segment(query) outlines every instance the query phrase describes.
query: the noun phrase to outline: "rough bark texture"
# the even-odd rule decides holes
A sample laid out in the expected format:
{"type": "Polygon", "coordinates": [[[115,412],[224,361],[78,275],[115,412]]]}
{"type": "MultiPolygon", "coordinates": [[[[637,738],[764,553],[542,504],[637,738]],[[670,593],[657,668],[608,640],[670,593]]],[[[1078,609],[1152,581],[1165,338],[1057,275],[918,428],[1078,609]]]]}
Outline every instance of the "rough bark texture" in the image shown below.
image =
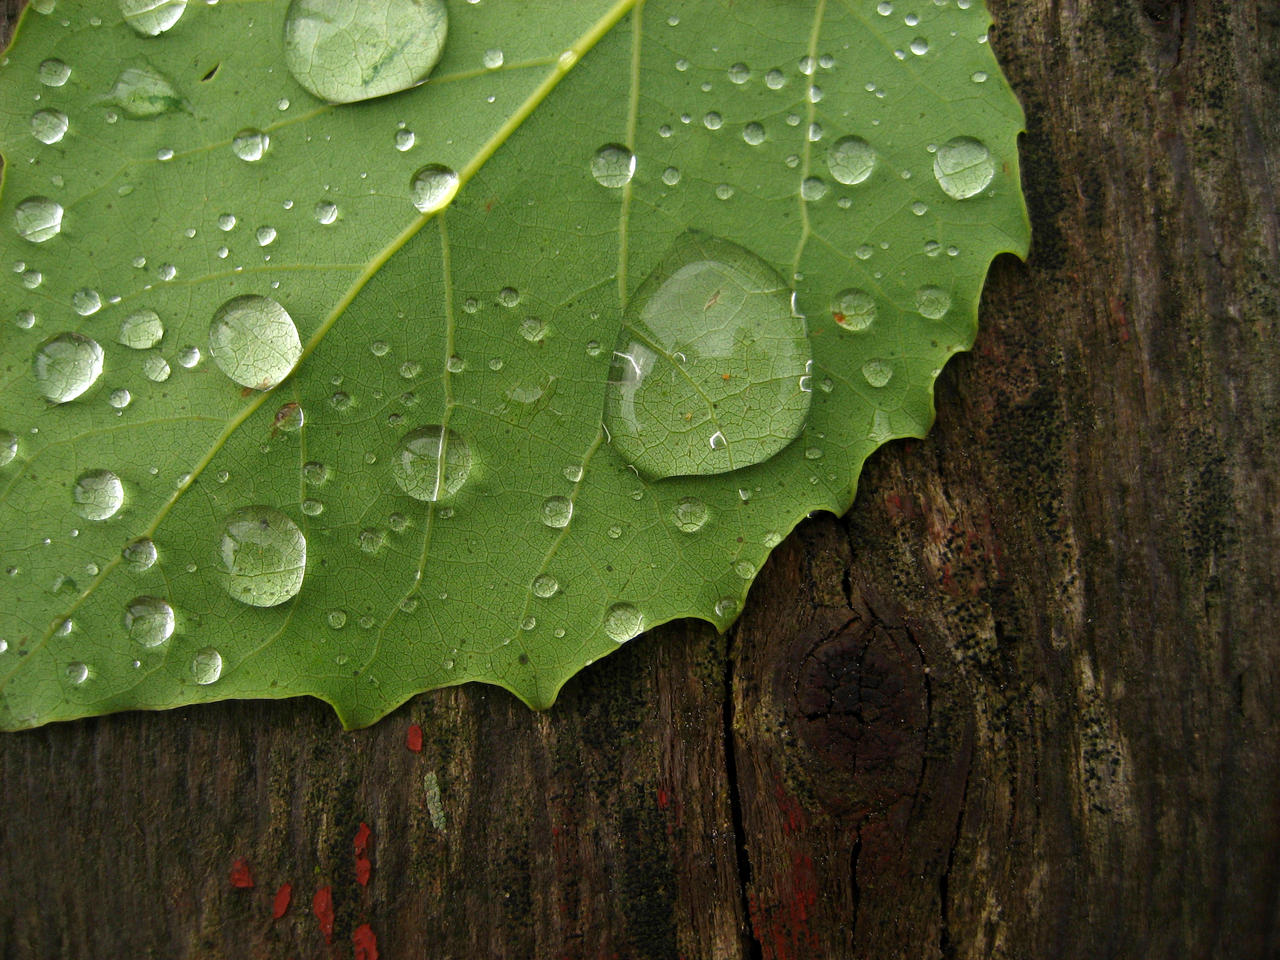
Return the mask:
{"type": "Polygon", "coordinates": [[[580,675],[550,714],[533,714],[504,694],[480,686],[420,696],[374,729],[346,734],[316,702],[240,703],[65,724],[0,738],[4,838],[0,850],[0,957],[351,957],[367,922],[383,957],[636,958],[1266,958],[1280,956],[1280,504],[1277,178],[1280,173],[1280,7],[1268,0],[993,0],[995,46],[1029,113],[1024,168],[1035,233],[1030,262],[998,261],[988,284],[977,351],[951,363],[940,382],[939,422],[927,441],[891,445],[873,458],[850,516],[811,519],[773,555],[738,626],[724,639],[700,624],[662,628],[580,675]],[[313,895],[329,886],[336,913],[330,947],[313,912],[313,895]],[[361,822],[371,827],[369,885],[359,884],[353,844],[361,822]],[[256,887],[230,882],[236,859],[246,859],[256,887]],[[272,920],[273,896],[292,883],[292,906],[272,920]],[[427,731],[421,754],[405,749],[407,727],[427,731]]]}

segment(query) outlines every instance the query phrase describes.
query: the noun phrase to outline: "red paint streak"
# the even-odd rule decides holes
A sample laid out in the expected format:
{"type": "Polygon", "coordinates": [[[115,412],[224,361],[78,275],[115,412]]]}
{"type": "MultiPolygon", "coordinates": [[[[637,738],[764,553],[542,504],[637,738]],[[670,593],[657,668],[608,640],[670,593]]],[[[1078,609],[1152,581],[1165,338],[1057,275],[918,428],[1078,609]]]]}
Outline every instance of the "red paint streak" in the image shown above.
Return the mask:
{"type": "Polygon", "coordinates": [[[230,881],[233,887],[241,889],[248,889],[254,887],[254,883],[248,862],[245,858],[240,858],[233,863],[230,873],[230,881]]]}
{"type": "Polygon", "coordinates": [[[371,876],[372,865],[369,859],[361,857],[357,857],[355,861],[355,868],[356,880],[362,887],[367,886],[371,876]]]}
{"type": "Polygon", "coordinates": [[[317,919],[319,927],[326,939],[326,943],[331,944],[334,922],[334,912],[331,887],[327,885],[318,889],[313,897],[312,910],[317,919]]]}
{"type": "Polygon", "coordinates": [[[379,956],[377,948],[376,936],[370,925],[366,923],[356,928],[352,935],[352,940],[354,947],[354,960],[378,960],[379,956]]]}
{"type": "Polygon", "coordinates": [[[372,832],[366,823],[361,822],[354,838],[354,852],[357,857],[361,857],[367,853],[372,832]]]}
{"type": "Polygon", "coordinates": [[[372,865],[370,860],[366,855],[369,849],[372,832],[366,823],[361,822],[354,839],[355,871],[357,882],[362,886],[367,886],[371,875],[372,865]]]}
{"type": "Polygon", "coordinates": [[[423,733],[421,727],[416,724],[411,724],[408,728],[406,734],[406,746],[409,751],[416,753],[420,753],[423,745],[423,733]]]}
{"type": "Polygon", "coordinates": [[[275,894],[273,901],[272,913],[273,919],[281,919],[287,912],[291,903],[292,893],[292,885],[284,882],[275,894]]]}
{"type": "Polygon", "coordinates": [[[664,810],[668,808],[670,800],[669,794],[665,788],[659,786],[657,793],[657,801],[659,808],[664,810]]]}
{"type": "Polygon", "coordinates": [[[1113,296],[1109,298],[1109,306],[1113,321],[1118,325],[1121,341],[1127,343],[1130,339],[1130,335],[1127,322],[1127,315],[1123,301],[1113,296]]]}

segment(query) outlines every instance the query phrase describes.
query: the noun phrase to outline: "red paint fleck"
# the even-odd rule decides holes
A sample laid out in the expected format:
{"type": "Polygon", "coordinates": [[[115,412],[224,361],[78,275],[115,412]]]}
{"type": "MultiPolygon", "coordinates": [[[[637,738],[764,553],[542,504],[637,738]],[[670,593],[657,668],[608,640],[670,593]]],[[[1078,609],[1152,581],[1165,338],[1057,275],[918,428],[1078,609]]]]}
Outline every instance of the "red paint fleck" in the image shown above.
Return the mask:
{"type": "Polygon", "coordinates": [[[371,875],[372,865],[370,859],[366,856],[372,836],[372,832],[366,823],[362,822],[357,831],[354,841],[355,863],[355,871],[357,882],[362,886],[367,886],[371,875]]]}
{"type": "Polygon", "coordinates": [[[254,883],[248,862],[243,858],[239,858],[233,863],[230,873],[230,881],[233,887],[241,889],[254,888],[254,883]]]}
{"type": "Polygon", "coordinates": [[[363,856],[368,850],[369,841],[372,836],[372,832],[366,823],[361,822],[354,838],[354,849],[356,856],[363,856]]]}
{"type": "Polygon", "coordinates": [[[273,900],[272,913],[273,919],[281,919],[287,912],[291,903],[292,891],[292,885],[289,883],[284,883],[277,891],[273,900]]]}
{"type": "Polygon", "coordinates": [[[317,919],[319,927],[326,939],[326,943],[332,943],[332,937],[334,922],[334,912],[331,887],[327,885],[318,889],[313,897],[312,910],[317,919]]]}
{"type": "Polygon", "coordinates": [[[367,886],[371,876],[372,865],[369,859],[361,857],[357,857],[355,863],[355,868],[356,880],[362,886],[367,886]]]}
{"type": "Polygon", "coordinates": [[[669,806],[670,798],[666,789],[662,787],[659,787],[657,793],[657,802],[660,809],[665,809],[669,806]]]}
{"type": "Polygon", "coordinates": [[[354,947],[354,960],[378,960],[379,956],[377,948],[376,936],[370,925],[366,923],[357,927],[351,936],[354,947]]]}
{"type": "Polygon", "coordinates": [[[416,753],[420,753],[423,745],[423,733],[421,727],[416,724],[411,724],[408,728],[406,734],[406,746],[409,751],[416,753]]]}

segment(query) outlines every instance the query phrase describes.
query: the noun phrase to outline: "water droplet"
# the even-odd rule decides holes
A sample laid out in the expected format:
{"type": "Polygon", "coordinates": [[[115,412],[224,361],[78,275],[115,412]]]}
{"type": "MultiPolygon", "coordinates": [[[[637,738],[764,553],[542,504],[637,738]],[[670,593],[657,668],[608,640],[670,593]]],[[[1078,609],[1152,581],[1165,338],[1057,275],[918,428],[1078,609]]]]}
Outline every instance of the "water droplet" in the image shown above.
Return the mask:
{"type": "Polygon", "coordinates": [[[832,315],[838,324],[848,330],[855,331],[863,331],[870,327],[876,317],[876,306],[874,298],[864,291],[856,288],[848,288],[836,294],[832,302],[832,315]]]}
{"type": "Polygon", "coordinates": [[[762,124],[756,122],[752,122],[745,125],[743,129],[743,138],[746,143],[753,146],[761,145],[766,138],[766,131],[762,124]]]}
{"type": "Polygon", "coordinates": [[[243,295],[227,301],[216,312],[209,328],[210,353],[218,367],[234,382],[253,389],[266,390],[278,385],[293,369],[301,354],[301,345],[296,327],[286,310],[273,299],[257,295],[243,295]]]}
{"type": "Polygon", "coordinates": [[[119,0],[120,10],[126,22],[141,35],[156,36],[172,28],[182,16],[189,0],[119,0]]]}
{"type": "Polygon", "coordinates": [[[311,498],[302,500],[301,509],[304,514],[312,517],[321,515],[324,510],[324,505],[322,501],[311,498]]]}
{"type": "Polygon", "coordinates": [[[43,109],[35,112],[31,118],[31,132],[36,139],[46,144],[55,144],[62,140],[69,127],[68,117],[60,111],[51,109],[43,109]]]}
{"type": "Polygon", "coordinates": [[[145,537],[134,540],[125,545],[121,552],[122,558],[134,573],[144,572],[155,565],[157,558],[157,550],[153,541],[145,537]]]}
{"type": "Polygon", "coordinates": [[[775,68],[768,71],[765,76],[765,80],[766,86],[773,90],[781,89],[786,84],[786,78],[784,73],[780,70],[775,68]]]}
{"type": "Polygon", "coordinates": [[[90,668],[83,662],[76,661],[69,664],[66,668],[65,674],[69,683],[74,686],[81,686],[90,678],[90,668]]]}
{"type": "Polygon", "coordinates": [[[21,238],[32,243],[43,243],[58,235],[61,229],[64,211],[60,204],[46,197],[34,196],[21,201],[15,208],[14,214],[16,231],[21,238]]]}
{"type": "Polygon", "coordinates": [[[704,502],[695,497],[684,497],[672,508],[671,517],[672,523],[681,531],[685,533],[695,533],[701,530],[709,519],[710,513],[704,502]]]}
{"type": "Polygon", "coordinates": [[[339,609],[335,609],[328,612],[326,618],[330,627],[334,629],[341,629],[347,624],[347,613],[343,610],[339,609]]]}
{"type": "Polygon", "coordinates": [[[715,194],[719,200],[729,200],[734,194],[734,190],[732,186],[728,184],[720,184],[715,189],[715,194]]]}
{"type": "Polygon", "coordinates": [[[911,42],[909,48],[914,55],[921,56],[928,52],[929,46],[927,39],[920,37],[916,37],[911,42]]]}
{"type": "Polygon", "coordinates": [[[547,328],[546,324],[542,319],[535,317],[526,317],[521,323],[519,328],[521,336],[527,341],[532,343],[542,341],[546,334],[547,328]]]}
{"type": "Polygon", "coordinates": [[[230,232],[236,225],[237,219],[233,214],[225,213],[219,216],[217,222],[219,229],[225,232],[230,232]]]}
{"type": "Polygon", "coordinates": [[[669,186],[674,186],[680,182],[681,178],[681,173],[678,168],[672,166],[665,168],[661,176],[663,183],[669,186]]]}
{"type": "Polygon", "coordinates": [[[167,361],[159,353],[150,353],[143,358],[142,367],[144,376],[153,382],[161,383],[166,381],[172,372],[167,361]]]}
{"type": "Polygon", "coordinates": [[[422,213],[432,213],[442,208],[450,202],[459,188],[459,178],[455,171],[448,167],[440,164],[429,164],[419,169],[411,178],[411,194],[413,205],[422,213]]]}
{"type": "Polygon", "coordinates": [[[641,613],[633,606],[627,603],[617,603],[607,609],[604,619],[604,628],[607,635],[616,642],[623,643],[643,632],[644,622],[641,613]]]}
{"type": "Polygon", "coordinates": [[[821,178],[815,177],[806,177],[801,184],[801,196],[807,202],[815,202],[820,200],[826,195],[828,188],[826,183],[821,178]]]}
{"type": "Polygon", "coordinates": [[[316,486],[324,484],[328,478],[328,468],[322,463],[314,461],[309,461],[303,465],[302,471],[304,479],[309,485],[316,486]]]}
{"type": "Polygon", "coordinates": [[[447,34],[448,15],[444,0],[381,0],[377,3],[352,3],[348,0],[293,0],[286,14],[283,39],[286,67],[302,86],[318,98],[335,103],[348,103],[387,95],[413,87],[424,80],[440,58],[447,34]]]}
{"type": "Polygon", "coordinates": [[[361,550],[368,554],[375,554],[380,551],[386,542],[386,532],[377,528],[363,528],[358,535],[357,542],[361,550]]]}
{"type": "Polygon", "coordinates": [[[54,403],[64,403],[79,397],[97,381],[103,369],[104,351],[95,340],[77,333],[67,332],[45,341],[38,347],[33,358],[33,370],[36,386],[44,397],[54,403]]]}
{"type": "Polygon", "coordinates": [[[112,391],[108,399],[109,405],[118,410],[124,409],[131,403],[132,399],[130,391],[125,388],[119,388],[112,391]]]}
{"type": "Polygon", "coordinates": [[[255,128],[245,128],[238,132],[232,140],[232,149],[236,156],[246,162],[256,162],[262,159],[269,148],[270,142],[269,135],[255,128]]]}
{"type": "Polygon", "coordinates": [[[334,223],[338,215],[338,208],[336,204],[332,202],[323,201],[316,204],[314,211],[314,216],[317,222],[323,225],[328,225],[334,223]]]}
{"type": "Polygon", "coordinates": [[[623,528],[619,525],[610,525],[607,531],[608,538],[616,540],[620,538],[623,534],[623,528]]]}
{"type": "Polygon", "coordinates": [[[556,578],[548,574],[540,574],[533,580],[532,587],[533,593],[540,598],[549,598],[555,595],[559,591],[560,586],[556,578]]]}
{"type": "Polygon", "coordinates": [[[723,619],[733,617],[736,613],[738,609],[738,604],[736,600],[732,598],[726,597],[717,601],[714,607],[714,611],[716,616],[723,619]]]}
{"type": "Polygon", "coordinates": [[[486,50],[483,55],[482,61],[485,68],[490,69],[496,69],[502,66],[504,62],[504,55],[502,49],[492,48],[486,50]]]}
{"type": "Polygon", "coordinates": [[[120,510],[124,500],[124,491],[122,482],[116,474],[108,470],[92,470],[82,474],[76,479],[72,492],[72,500],[76,513],[86,519],[97,521],[105,520],[113,516],[120,510]]]}
{"type": "Polygon", "coordinates": [[[191,662],[191,674],[195,683],[202,685],[210,685],[219,679],[223,668],[223,661],[219,652],[214,647],[205,647],[198,651],[194,656],[191,662]]]}
{"type": "Polygon", "coordinates": [[[187,369],[191,369],[198,365],[202,357],[201,351],[193,345],[184,346],[179,352],[177,358],[180,365],[187,369]]]}
{"type": "Polygon", "coordinates": [[[459,434],[437,425],[418,428],[405,435],[391,461],[391,468],[394,479],[405,493],[417,500],[431,502],[439,501],[456,493],[468,479],[472,466],[472,457],[469,445],[459,434]]]}
{"type": "Polygon", "coordinates": [[[601,185],[608,188],[621,188],[630,182],[635,172],[637,162],[634,154],[628,147],[615,143],[610,143],[602,146],[597,150],[591,161],[591,172],[596,181],[601,185]]]}
{"type": "Polygon", "coordinates": [[[994,180],[995,166],[989,150],[982,142],[970,137],[957,137],[939,147],[934,158],[934,174],[940,186],[947,195],[958,200],[968,199],[982,192],[994,180]]]}
{"type": "Polygon", "coordinates": [[[10,431],[4,430],[0,430],[0,466],[5,466],[12,462],[15,458],[18,450],[19,441],[17,435],[10,431]]]}
{"type": "Polygon", "coordinates": [[[541,507],[541,518],[543,523],[550,528],[559,529],[566,527],[572,518],[573,510],[573,502],[568,498],[561,496],[552,496],[545,499],[541,507]]]}
{"type": "Polygon", "coordinates": [[[167,77],[151,67],[131,67],[123,70],[116,79],[104,102],[118,107],[131,119],[151,119],[173,111],[184,109],[185,105],[181,96],[167,77]]]}
{"type": "Polygon", "coordinates": [[[972,82],[977,83],[984,83],[988,78],[988,74],[984,71],[975,71],[971,77],[972,82]]]}
{"type": "Polygon", "coordinates": [[[683,234],[640,286],[629,304],[615,351],[606,394],[605,421],[616,450],[648,478],[721,473],[761,462],[776,454],[798,434],[808,414],[810,395],[799,387],[812,357],[803,319],[792,314],[792,293],[775,269],[751,252],[728,241],[694,231],[683,234]]]}
{"type": "Polygon", "coordinates": [[[414,132],[407,129],[401,129],[396,132],[394,143],[397,150],[401,152],[405,152],[411,149],[415,145],[416,139],[414,132]]]}
{"type": "Polygon", "coordinates": [[[164,643],[172,636],[175,628],[175,615],[171,606],[163,599],[150,596],[140,596],[135,598],[127,605],[124,616],[124,624],[129,633],[131,639],[146,647],[154,647],[164,643]]]}
{"type": "Polygon", "coordinates": [[[710,111],[703,116],[703,123],[706,128],[713,131],[720,129],[723,124],[723,118],[717,111],[710,111]]]}
{"type": "Polygon", "coordinates": [[[50,87],[60,87],[66,83],[71,74],[71,67],[64,62],[55,58],[45,59],[39,66],[38,73],[40,83],[50,87]]]}
{"type": "Polygon", "coordinates": [[[277,411],[273,420],[273,429],[287,433],[296,432],[303,427],[305,420],[304,410],[298,402],[288,402],[281,406],[277,411]]]}
{"type": "Polygon", "coordinates": [[[864,363],[862,367],[862,373],[868,384],[876,388],[885,387],[893,377],[893,368],[888,362],[878,359],[872,359],[864,363]]]}
{"type": "Polygon", "coordinates": [[[917,291],[915,300],[917,312],[930,319],[942,319],[950,309],[952,305],[952,298],[947,292],[935,286],[927,286],[921,288],[917,291]]]}
{"type": "Polygon", "coordinates": [[[116,342],[136,350],[149,349],[162,339],[164,332],[162,321],[155,311],[148,309],[142,309],[131,314],[122,321],[116,342]]]}
{"type": "Polygon", "coordinates": [[[267,225],[258,228],[255,233],[255,237],[257,242],[260,247],[265,247],[273,243],[277,237],[277,232],[274,227],[267,225]]]}
{"type": "Polygon", "coordinates": [[[83,288],[76,291],[71,298],[72,307],[79,315],[87,317],[96,313],[101,309],[102,301],[99,294],[95,289],[83,288]]]}
{"type": "Polygon", "coordinates": [[[728,72],[729,79],[735,84],[740,85],[745,83],[751,78],[751,70],[745,63],[739,62],[729,67],[728,72]]]}
{"type": "Polygon", "coordinates": [[[304,579],[307,543],[303,534],[290,518],[271,506],[249,506],[233,511],[225,521],[218,551],[223,586],[233,598],[250,605],[264,607],[279,605],[297,595],[304,579]]]}
{"type": "Polygon", "coordinates": [[[877,156],[873,147],[864,139],[854,136],[846,136],[835,141],[828,150],[827,163],[832,176],[842,184],[853,185],[863,182],[871,175],[876,164],[877,156]]]}

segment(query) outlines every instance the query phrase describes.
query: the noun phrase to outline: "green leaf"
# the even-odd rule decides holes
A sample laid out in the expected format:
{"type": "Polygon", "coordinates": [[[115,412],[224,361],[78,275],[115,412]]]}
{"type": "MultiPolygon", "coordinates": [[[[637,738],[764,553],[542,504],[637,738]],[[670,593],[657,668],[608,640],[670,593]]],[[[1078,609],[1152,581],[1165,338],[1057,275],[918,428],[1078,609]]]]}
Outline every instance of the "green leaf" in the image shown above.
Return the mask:
{"type": "Polygon", "coordinates": [[[0,145],[6,159],[0,237],[8,261],[0,449],[1,725],[12,728],[105,712],[240,697],[320,696],[351,726],[369,724],[418,691],[475,679],[501,685],[537,708],[550,705],[568,677],[648,627],[690,615],[727,628],[769,551],[811,510],[848,510],[862,462],[882,442],[928,430],[934,379],[949,356],[972,345],[979,293],[992,256],[1028,243],[1015,144],[1023,117],[985,42],[989,19],[980,1],[944,0],[918,6],[864,0],[451,2],[443,56],[422,86],[337,107],[318,100],[286,70],[285,2],[190,4],[166,30],[130,29],[114,1],[28,8],[0,77],[0,145]]]}

